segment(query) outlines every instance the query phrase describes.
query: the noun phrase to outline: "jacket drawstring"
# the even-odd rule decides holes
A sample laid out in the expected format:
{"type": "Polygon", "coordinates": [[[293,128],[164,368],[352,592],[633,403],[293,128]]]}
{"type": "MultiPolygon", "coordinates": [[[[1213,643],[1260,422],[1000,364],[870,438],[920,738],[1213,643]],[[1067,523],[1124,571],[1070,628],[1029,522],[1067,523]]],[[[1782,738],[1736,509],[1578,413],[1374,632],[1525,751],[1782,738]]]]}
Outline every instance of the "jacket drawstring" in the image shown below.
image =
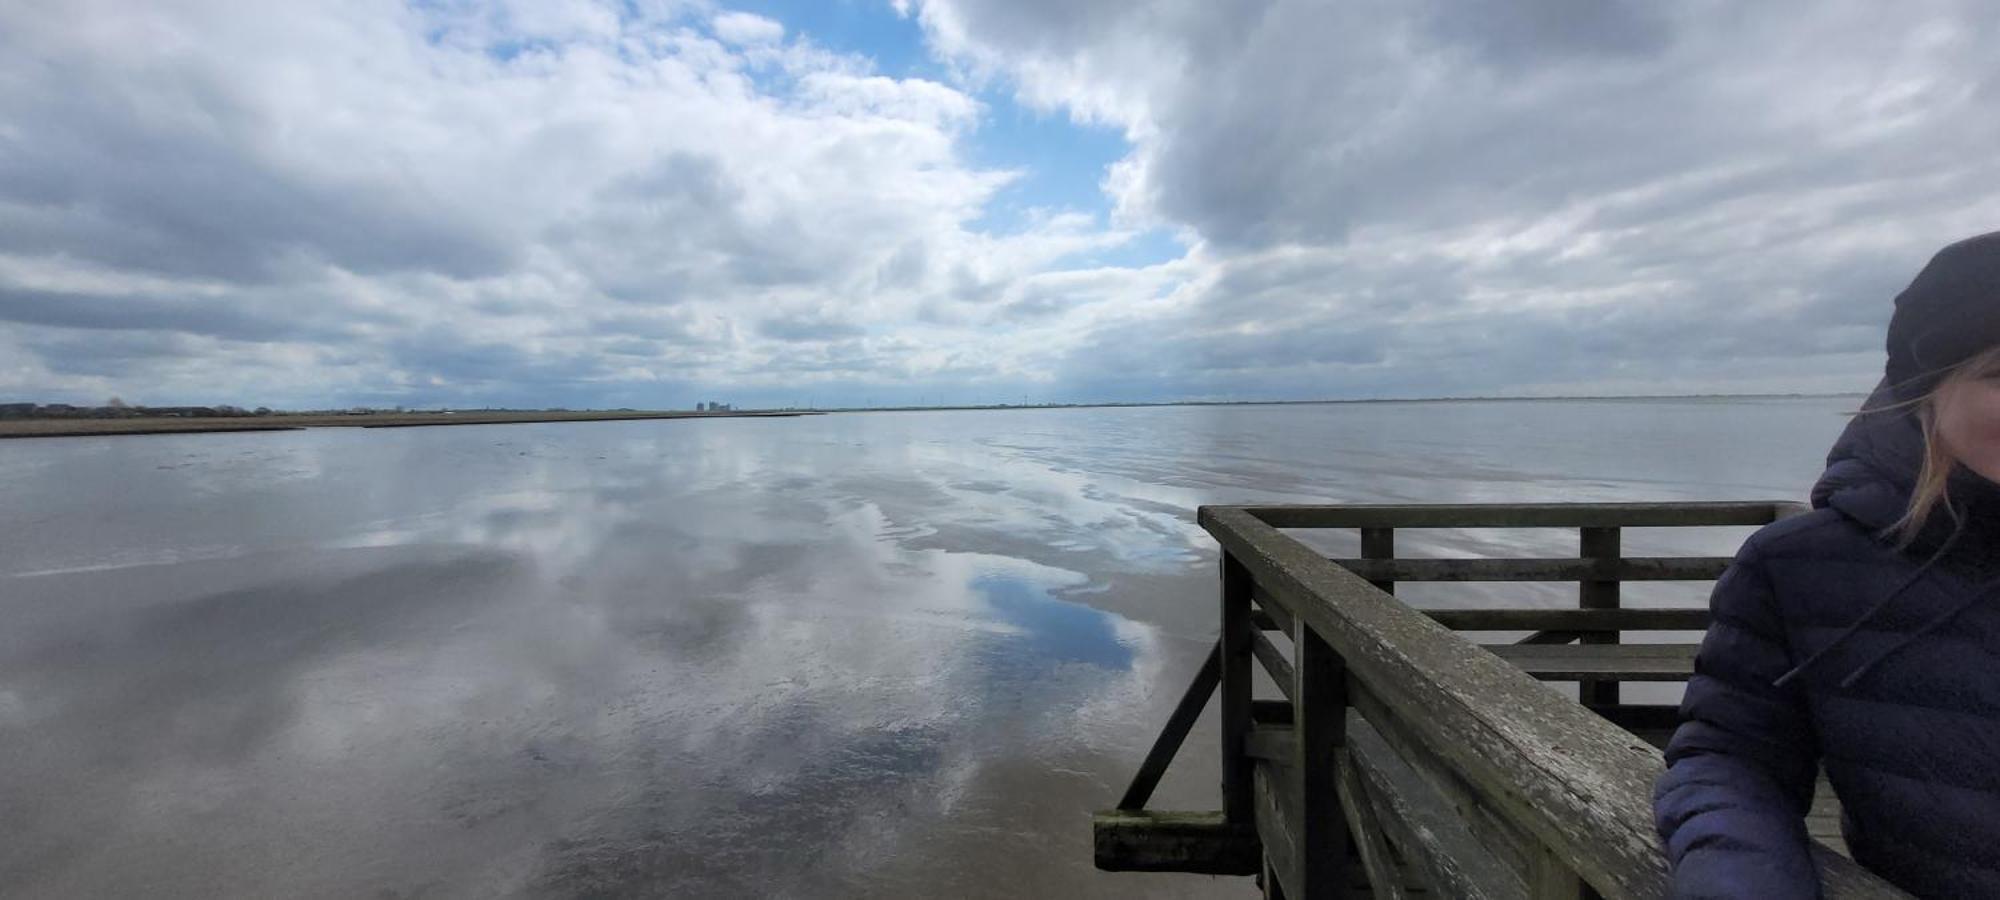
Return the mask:
{"type": "MultiPolygon", "coordinates": [[[[1963,528],[1956,528],[1931,557],[1895,588],[1869,608],[1854,622],[1842,630],[1834,639],[1772,682],[1772,687],[1782,687],[1794,680],[1827,654],[1843,644],[1903,593],[1913,586],[1949,553],[1963,532],[1963,528]]],[[[1880,660],[1880,655],[1859,670],[1864,671],[1880,660]]],[[[1954,618],[1962,608],[1951,613],[1954,618]]],[[[1859,676],[1851,674],[1848,680],[1859,676]]],[[[1943,625],[1942,620],[1933,625],[1943,625]]],[[[1900,644],[1890,650],[1900,649],[1900,644]]],[[[1925,632],[1933,626],[1926,626],[1925,632]]],[[[1843,687],[1849,682],[1843,680],[1843,687]]]]}
{"type": "Polygon", "coordinates": [[[1837,685],[1842,689],[1849,688],[1880,663],[1922,637],[1952,621],[1992,593],[1995,588],[2000,588],[2000,579],[1983,584],[1979,589],[1968,593],[1965,598],[1921,628],[1904,636],[1882,652],[1866,661],[1842,679],[1837,685]]]}

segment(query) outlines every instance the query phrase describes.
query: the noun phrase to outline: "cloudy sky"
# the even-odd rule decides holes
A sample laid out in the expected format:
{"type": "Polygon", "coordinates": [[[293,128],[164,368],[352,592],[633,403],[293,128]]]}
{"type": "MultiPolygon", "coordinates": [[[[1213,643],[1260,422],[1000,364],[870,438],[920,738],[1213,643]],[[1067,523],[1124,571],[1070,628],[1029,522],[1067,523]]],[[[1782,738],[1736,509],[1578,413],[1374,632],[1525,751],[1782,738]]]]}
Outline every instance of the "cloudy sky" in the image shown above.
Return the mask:
{"type": "Polygon", "coordinates": [[[2000,20],[1979,0],[1815,3],[1373,0],[774,0],[731,5],[693,0],[9,0],[0,3],[0,399],[326,405],[686,406],[705,398],[748,405],[1854,390],[1871,384],[1892,296],[1940,244],[2000,226],[2000,20]]]}

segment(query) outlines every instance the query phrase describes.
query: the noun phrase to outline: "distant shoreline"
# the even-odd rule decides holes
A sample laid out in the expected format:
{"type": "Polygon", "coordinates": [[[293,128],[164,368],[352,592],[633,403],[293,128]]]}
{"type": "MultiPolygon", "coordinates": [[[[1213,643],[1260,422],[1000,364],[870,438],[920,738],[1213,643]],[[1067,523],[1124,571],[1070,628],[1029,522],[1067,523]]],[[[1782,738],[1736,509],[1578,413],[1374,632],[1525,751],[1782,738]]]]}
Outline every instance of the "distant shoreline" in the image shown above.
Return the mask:
{"type": "Polygon", "coordinates": [[[0,420],[0,439],[303,430],[310,428],[392,428],[667,419],[750,418],[786,417],[816,414],[808,411],[782,410],[778,411],[729,411],[725,412],[659,411],[495,412],[328,414],[280,414],[207,418],[140,417],[117,419],[34,419],[0,420]]]}
{"type": "Polygon", "coordinates": [[[1200,400],[1141,402],[1044,403],[817,408],[813,412],[830,413],[1073,409],[1237,406],[1282,406],[1425,403],[1678,400],[1751,399],[1824,399],[1848,397],[1866,398],[1869,392],[1650,395],[1499,396],[1480,396],[1287,400],[1200,400]]]}
{"type": "Polygon", "coordinates": [[[206,418],[139,417],[116,419],[28,419],[0,420],[0,439],[25,438],[282,431],[316,428],[402,428],[447,426],[676,419],[792,417],[836,413],[1082,409],[1242,406],[1283,406],[1377,404],[1682,400],[1866,398],[1866,392],[1838,393],[1655,395],[1586,395],[1574,396],[1393,398],[1297,400],[958,405],[764,410],[734,410],[723,412],[671,411],[583,411],[543,412],[463,411],[446,413],[284,414],[206,418]]]}

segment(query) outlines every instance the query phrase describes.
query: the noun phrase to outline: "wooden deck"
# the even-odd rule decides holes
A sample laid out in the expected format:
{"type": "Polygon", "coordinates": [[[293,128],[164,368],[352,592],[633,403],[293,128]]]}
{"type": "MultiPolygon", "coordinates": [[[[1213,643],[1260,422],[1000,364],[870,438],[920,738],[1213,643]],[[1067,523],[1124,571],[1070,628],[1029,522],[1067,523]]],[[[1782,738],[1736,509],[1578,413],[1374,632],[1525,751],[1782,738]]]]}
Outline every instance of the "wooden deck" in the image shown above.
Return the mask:
{"type": "MultiPolygon", "coordinates": [[[[1785,502],[1410,506],[1203,507],[1198,518],[1222,546],[1220,637],[1115,809],[1096,816],[1096,860],[1101,869],[1256,875],[1266,897],[1665,897],[1668,873],[1651,824],[1651,788],[1677,717],[1672,706],[1621,702],[1622,682],[1683,682],[1693,675],[1695,644],[1659,642],[1658,632],[1700,632],[1708,623],[1705,609],[1626,609],[1620,601],[1623,581],[1712,581],[1728,563],[1715,557],[1622,557],[1622,527],[1759,526],[1801,509],[1785,502]],[[1578,555],[1552,559],[1404,559],[1394,555],[1398,528],[1576,528],[1578,555]],[[1212,696],[1220,696],[1222,808],[1188,813],[1146,810],[1151,793],[1212,696]],[[1393,597],[1397,582],[1570,581],[1579,585],[1576,609],[1417,609],[1393,597]],[[1358,528],[1361,557],[1328,559],[1279,529],[1358,528]],[[1263,667],[1280,697],[1254,696],[1252,667],[1263,667]]],[[[1837,804],[1823,782],[1808,824],[1827,897],[1902,896],[1842,856],[1837,804]]]]}

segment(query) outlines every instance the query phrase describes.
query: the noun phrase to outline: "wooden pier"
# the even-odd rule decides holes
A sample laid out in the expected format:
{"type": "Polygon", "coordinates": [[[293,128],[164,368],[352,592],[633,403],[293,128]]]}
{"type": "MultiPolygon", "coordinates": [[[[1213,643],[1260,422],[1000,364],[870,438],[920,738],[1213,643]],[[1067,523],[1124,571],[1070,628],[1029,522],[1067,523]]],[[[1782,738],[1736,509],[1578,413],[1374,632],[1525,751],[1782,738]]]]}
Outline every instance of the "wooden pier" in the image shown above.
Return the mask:
{"type": "MultiPolygon", "coordinates": [[[[1198,521],[1221,544],[1221,634],[1116,808],[1094,817],[1095,863],[1105,870],[1257,875],[1266,897],[1654,898],[1669,895],[1668,870],[1651,820],[1651,793],[1677,713],[1673,706],[1621,702],[1620,682],[1688,680],[1696,644],[1645,642],[1644,632],[1695,632],[1707,628],[1707,609],[1626,609],[1620,586],[1629,581],[1714,581],[1727,566],[1727,557],[1626,557],[1621,554],[1621,528],[1759,526],[1805,510],[1799,503],[1719,503],[1201,507],[1198,521]],[[1395,556],[1397,531],[1424,528],[1557,528],[1578,533],[1577,556],[1557,559],[1408,559],[1395,556]],[[1220,696],[1221,809],[1195,812],[1148,811],[1152,792],[1213,694],[1220,696]],[[1393,596],[1397,582],[1576,582],[1580,601],[1574,609],[1416,609],[1393,596]],[[1282,529],[1357,529],[1360,558],[1328,559],[1282,529]],[[1280,697],[1253,696],[1253,665],[1268,673],[1280,697]],[[1479,632],[1527,632],[1512,643],[1480,644],[1467,636],[1479,632]],[[1568,695],[1548,682],[1576,682],[1568,695]]],[[[1809,824],[1827,897],[1903,897],[1841,854],[1832,797],[1823,787],[1809,824]]]]}

